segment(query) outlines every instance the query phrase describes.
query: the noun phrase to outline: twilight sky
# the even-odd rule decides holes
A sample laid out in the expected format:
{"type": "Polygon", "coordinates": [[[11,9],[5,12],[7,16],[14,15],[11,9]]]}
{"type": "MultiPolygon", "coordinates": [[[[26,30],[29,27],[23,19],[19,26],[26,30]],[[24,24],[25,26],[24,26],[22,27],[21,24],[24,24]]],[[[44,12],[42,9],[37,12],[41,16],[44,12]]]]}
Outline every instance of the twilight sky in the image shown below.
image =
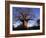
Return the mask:
{"type": "Polygon", "coordinates": [[[31,27],[35,25],[37,26],[37,22],[36,23],[37,19],[40,19],[40,8],[23,8],[23,7],[14,7],[12,8],[12,13],[13,13],[12,21],[13,21],[13,25],[14,25],[14,27],[16,27],[23,23],[19,20],[16,19],[16,16],[20,16],[20,12],[22,12],[23,13],[24,11],[26,11],[26,13],[29,13],[29,15],[28,16],[31,16],[30,13],[33,13],[35,15],[35,18],[31,18],[35,20],[30,20],[28,21],[28,27],[31,27]],[[16,19],[16,20],[15,19],[16,19]],[[17,20],[17,21],[16,21],[17,20]]]}

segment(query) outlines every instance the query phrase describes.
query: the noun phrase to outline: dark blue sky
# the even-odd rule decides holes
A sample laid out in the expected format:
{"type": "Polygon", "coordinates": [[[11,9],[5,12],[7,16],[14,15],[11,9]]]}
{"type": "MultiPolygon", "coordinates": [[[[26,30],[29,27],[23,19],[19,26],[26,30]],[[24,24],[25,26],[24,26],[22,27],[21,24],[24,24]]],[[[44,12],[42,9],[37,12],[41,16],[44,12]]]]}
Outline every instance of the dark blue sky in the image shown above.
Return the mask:
{"type": "Polygon", "coordinates": [[[25,11],[27,12],[25,13],[29,12],[27,13],[32,13],[36,16],[34,17],[39,17],[40,15],[40,8],[29,8],[17,7],[13,7],[13,18],[17,17],[15,16],[20,16],[20,12],[24,13],[22,12],[25,11]]]}
{"type": "MultiPolygon", "coordinates": [[[[26,14],[28,12],[29,13],[33,13],[34,14],[36,18],[33,20],[38,20],[36,19],[40,17],[40,8],[28,8],[18,7],[14,7],[12,8],[13,12],[12,10],[13,15],[12,19],[14,20],[12,20],[14,24],[16,18],[15,17],[20,15],[20,12],[24,13],[22,12],[26,11],[26,14]]],[[[20,22],[16,23],[19,24],[19,23],[20,22]]]]}
{"type": "Polygon", "coordinates": [[[13,7],[13,15],[17,15],[20,14],[19,11],[21,12],[26,11],[29,13],[30,12],[34,13],[37,17],[38,16],[40,15],[40,8],[23,8],[17,7],[13,7]]]}

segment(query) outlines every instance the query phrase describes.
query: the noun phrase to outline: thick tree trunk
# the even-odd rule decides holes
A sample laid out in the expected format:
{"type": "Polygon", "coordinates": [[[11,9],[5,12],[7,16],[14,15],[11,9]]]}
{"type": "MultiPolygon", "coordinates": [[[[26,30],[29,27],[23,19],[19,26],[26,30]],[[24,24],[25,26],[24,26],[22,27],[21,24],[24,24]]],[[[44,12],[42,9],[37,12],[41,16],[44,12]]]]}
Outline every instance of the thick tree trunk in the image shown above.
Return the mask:
{"type": "Polygon", "coordinates": [[[26,30],[28,27],[27,28],[27,23],[24,19],[23,26],[26,30]]]}

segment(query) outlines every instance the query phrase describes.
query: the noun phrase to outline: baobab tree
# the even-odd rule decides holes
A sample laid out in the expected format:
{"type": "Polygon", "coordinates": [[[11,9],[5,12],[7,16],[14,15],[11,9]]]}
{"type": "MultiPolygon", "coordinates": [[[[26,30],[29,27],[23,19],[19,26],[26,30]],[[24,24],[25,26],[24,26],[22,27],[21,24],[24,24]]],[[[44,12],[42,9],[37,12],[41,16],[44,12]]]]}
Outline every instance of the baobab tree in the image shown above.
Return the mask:
{"type": "Polygon", "coordinates": [[[15,18],[17,18],[22,22],[23,28],[29,29],[28,28],[28,26],[27,25],[29,20],[33,20],[30,18],[35,17],[34,13],[33,12],[29,12],[33,9],[29,10],[31,9],[26,10],[28,11],[20,9],[23,11],[21,11],[18,9],[15,10],[19,10],[20,15],[19,16],[15,16],[15,18]]]}

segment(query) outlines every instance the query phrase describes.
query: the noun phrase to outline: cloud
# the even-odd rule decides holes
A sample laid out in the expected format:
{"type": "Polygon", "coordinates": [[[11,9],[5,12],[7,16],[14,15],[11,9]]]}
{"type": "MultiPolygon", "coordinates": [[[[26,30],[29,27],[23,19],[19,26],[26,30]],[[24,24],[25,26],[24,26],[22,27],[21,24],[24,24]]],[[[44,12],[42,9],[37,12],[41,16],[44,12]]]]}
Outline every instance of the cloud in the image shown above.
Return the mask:
{"type": "Polygon", "coordinates": [[[15,22],[13,24],[14,28],[18,27],[21,23],[22,25],[22,22],[20,21],[15,22]]]}
{"type": "Polygon", "coordinates": [[[37,22],[34,20],[29,20],[27,26],[30,27],[37,26],[37,22]]]}

